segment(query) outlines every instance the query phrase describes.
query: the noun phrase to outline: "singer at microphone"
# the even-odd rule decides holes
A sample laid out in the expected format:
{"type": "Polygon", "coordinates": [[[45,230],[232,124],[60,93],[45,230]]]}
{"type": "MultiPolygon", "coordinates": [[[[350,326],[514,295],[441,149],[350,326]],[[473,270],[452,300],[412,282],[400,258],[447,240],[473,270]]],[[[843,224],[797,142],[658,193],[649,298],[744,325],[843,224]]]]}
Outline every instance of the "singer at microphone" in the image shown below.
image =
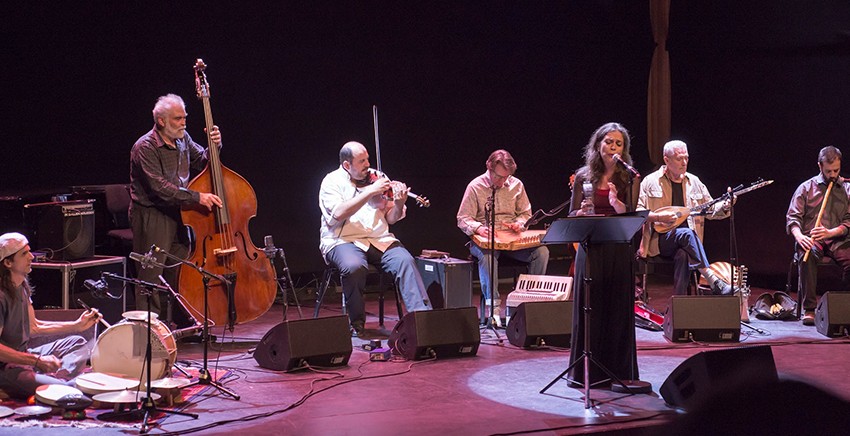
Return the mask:
{"type": "Polygon", "coordinates": [[[614,154],[612,157],[613,160],[622,166],[630,173],[632,177],[637,178],[641,177],[638,171],[634,167],[627,163],[621,158],[619,154],[614,154]]]}

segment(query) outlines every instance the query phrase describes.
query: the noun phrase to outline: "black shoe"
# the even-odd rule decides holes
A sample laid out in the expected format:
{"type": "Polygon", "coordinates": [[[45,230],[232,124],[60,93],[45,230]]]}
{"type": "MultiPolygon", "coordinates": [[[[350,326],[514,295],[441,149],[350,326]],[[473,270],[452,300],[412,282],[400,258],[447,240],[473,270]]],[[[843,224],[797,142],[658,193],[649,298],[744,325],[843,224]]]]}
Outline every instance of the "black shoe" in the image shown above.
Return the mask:
{"type": "Polygon", "coordinates": [[[354,337],[363,337],[365,333],[365,322],[363,321],[356,321],[351,323],[351,336],[354,337]]]}
{"type": "Polygon", "coordinates": [[[712,295],[733,295],[734,291],[733,287],[729,284],[728,284],[721,280],[716,280],[712,286],[712,295]]]}

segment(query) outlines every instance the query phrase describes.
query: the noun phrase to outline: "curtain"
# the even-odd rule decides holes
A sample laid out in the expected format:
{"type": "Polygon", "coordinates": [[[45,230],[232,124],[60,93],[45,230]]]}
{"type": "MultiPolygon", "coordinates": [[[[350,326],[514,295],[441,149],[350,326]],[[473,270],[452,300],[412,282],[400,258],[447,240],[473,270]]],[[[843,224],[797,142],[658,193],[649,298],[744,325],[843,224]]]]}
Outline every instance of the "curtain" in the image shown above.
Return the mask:
{"type": "Polygon", "coordinates": [[[663,164],[662,150],[664,143],[669,140],[671,129],[671,90],[669,56],[665,46],[668,34],[670,0],[650,0],[650,17],[655,47],[652,60],[648,84],[647,117],[647,146],[650,159],[656,167],[663,164]]]}

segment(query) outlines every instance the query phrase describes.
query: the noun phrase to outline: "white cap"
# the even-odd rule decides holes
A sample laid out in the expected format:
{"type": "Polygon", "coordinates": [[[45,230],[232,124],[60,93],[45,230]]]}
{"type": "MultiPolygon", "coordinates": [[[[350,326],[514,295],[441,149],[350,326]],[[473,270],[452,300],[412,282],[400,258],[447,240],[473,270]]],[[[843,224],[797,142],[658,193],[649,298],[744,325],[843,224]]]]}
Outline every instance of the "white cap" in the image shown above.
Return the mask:
{"type": "Polygon", "coordinates": [[[10,232],[0,236],[0,260],[1,260],[16,253],[25,247],[29,243],[26,237],[22,234],[15,232],[10,232]]]}

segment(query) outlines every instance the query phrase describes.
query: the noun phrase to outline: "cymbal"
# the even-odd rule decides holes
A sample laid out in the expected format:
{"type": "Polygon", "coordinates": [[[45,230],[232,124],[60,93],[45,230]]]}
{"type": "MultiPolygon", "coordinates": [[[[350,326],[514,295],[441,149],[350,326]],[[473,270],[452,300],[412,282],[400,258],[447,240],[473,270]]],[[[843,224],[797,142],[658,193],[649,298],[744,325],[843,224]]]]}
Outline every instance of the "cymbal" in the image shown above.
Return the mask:
{"type": "Polygon", "coordinates": [[[0,418],[4,418],[10,416],[14,414],[14,410],[6,406],[0,406],[0,418]]]}
{"type": "MultiPolygon", "coordinates": [[[[145,391],[127,390],[120,391],[104,393],[96,395],[92,398],[96,401],[106,403],[111,403],[128,404],[141,402],[146,395],[145,391]]],[[[155,401],[162,397],[160,395],[155,393],[151,393],[151,398],[155,401]]]]}
{"type": "MultiPolygon", "coordinates": [[[[122,313],[122,316],[126,319],[140,321],[147,321],[148,317],[148,311],[135,310],[137,311],[127,311],[122,313]]],[[[151,311],[151,317],[155,322],[158,318],[158,314],[151,311]]]]}
{"type": "Polygon", "coordinates": [[[14,413],[21,415],[36,417],[48,415],[52,412],[52,408],[45,406],[34,405],[30,406],[25,406],[14,409],[14,413]]]}
{"type": "Polygon", "coordinates": [[[151,387],[155,389],[176,389],[185,387],[192,383],[191,379],[170,377],[159,379],[151,382],[151,387]]]}

